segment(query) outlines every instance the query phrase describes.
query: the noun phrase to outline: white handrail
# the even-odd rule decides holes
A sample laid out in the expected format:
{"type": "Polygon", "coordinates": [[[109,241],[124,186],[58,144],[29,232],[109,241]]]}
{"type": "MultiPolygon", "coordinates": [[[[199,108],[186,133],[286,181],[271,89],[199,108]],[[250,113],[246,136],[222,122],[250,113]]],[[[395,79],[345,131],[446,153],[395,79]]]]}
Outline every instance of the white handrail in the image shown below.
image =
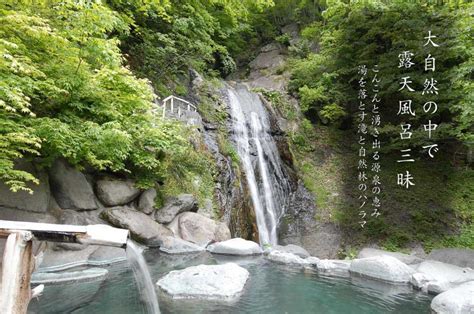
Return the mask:
{"type": "Polygon", "coordinates": [[[170,95],[162,100],[162,105],[163,111],[162,118],[164,118],[166,113],[167,105],[169,102],[170,104],[169,112],[174,113],[175,103],[175,99],[176,101],[177,113],[178,117],[180,117],[182,112],[182,110],[191,111],[197,112],[197,107],[190,102],[184,99],[177,97],[173,95],[170,95]],[[183,104],[185,105],[184,109],[182,105],[183,104]]]}

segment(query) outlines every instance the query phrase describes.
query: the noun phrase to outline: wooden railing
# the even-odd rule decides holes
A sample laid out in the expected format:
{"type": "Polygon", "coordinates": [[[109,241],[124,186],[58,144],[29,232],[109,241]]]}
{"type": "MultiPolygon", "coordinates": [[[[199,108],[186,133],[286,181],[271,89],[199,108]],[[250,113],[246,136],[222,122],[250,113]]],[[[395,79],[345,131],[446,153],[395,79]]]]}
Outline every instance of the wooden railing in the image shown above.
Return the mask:
{"type": "Polygon", "coordinates": [[[178,118],[182,116],[180,115],[185,111],[192,111],[197,112],[197,108],[193,104],[186,100],[175,96],[171,95],[162,100],[162,117],[164,118],[166,114],[167,111],[172,114],[176,114],[178,118]]]}

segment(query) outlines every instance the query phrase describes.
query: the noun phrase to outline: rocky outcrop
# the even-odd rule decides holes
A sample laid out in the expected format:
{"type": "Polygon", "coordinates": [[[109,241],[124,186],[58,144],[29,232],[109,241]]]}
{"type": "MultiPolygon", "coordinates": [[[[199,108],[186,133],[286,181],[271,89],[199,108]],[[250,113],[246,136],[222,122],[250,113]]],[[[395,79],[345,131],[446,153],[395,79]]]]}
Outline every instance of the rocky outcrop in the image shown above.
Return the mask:
{"type": "Polygon", "coordinates": [[[433,260],[451,264],[456,265],[460,267],[469,267],[474,269],[474,250],[470,249],[452,248],[444,248],[442,249],[436,249],[432,250],[430,254],[427,257],[428,260],[433,260]]]}
{"type": "Polygon", "coordinates": [[[393,283],[406,283],[410,282],[411,277],[414,272],[414,270],[394,257],[385,255],[383,256],[377,256],[353,260],[350,267],[350,272],[361,276],[393,283]]]}
{"type": "Polygon", "coordinates": [[[132,237],[136,241],[150,247],[159,247],[162,243],[164,237],[171,236],[173,235],[169,229],[158,223],[145,214],[127,207],[115,207],[106,209],[100,216],[114,226],[121,228],[129,229],[132,237]]]}
{"type": "Polygon", "coordinates": [[[318,259],[316,258],[304,259],[294,254],[290,253],[281,252],[276,250],[272,250],[265,258],[269,260],[276,263],[297,266],[306,266],[317,263],[318,259]]]}
{"type": "Polygon", "coordinates": [[[205,250],[202,246],[199,246],[193,243],[183,240],[179,238],[171,237],[164,237],[160,246],[159,250],[165,253],[170,254],[185,254],[196,253],[201,252],[205,250]]]}
{"type": "Polygon", "coordinates": [[[245,240],[241,238],[234,238],[232,239],[212,244],[207,247],[208,251],[214,254],[235,255],[255,255],[262,254],[262,250],[258,244],[252,241],[245,240]]]}
{"type": "Polygon", "coordinates": [[[103,204],[107,206],[111,206],[124,205],[129,203],[133,200],[140,194],[140,190],[134,186],[134,182],[130,180],[126,180],[124,181],[120,180],[106,179],[96,181],[96,187],[97,195],[99,199],[103,204]]]}
{"type": "Polygon", "coordinates": [[[231,238],[230,232],[227,226],[223,223],[215,221],[193,212],[186,212],[178,215],[174,219],[168,226],[173,232],[175,236],[182,238],[182,239],[204,247],[210,243],[216,241],[218,242],[227,240],[231,238]]]}
{"type": "Polygon", "coordinates": [[[31,284],[64,284],[66,283],[71,284],[79,282],[104,281],[108,274],[108,270],[101,268],[92,268],[88,269],[77,271],[54,273],[46,272],[33,273],[31,280],[31,284]]]}
{"type": "Polygon", "coordinates": [[[273,247],[273,249],[281,252],[290,253],[294,254],[302,258],[306,258],[310,256],[310,254],[303,248],[299,246],[291,244],[290,244],[283,246],[281,245],[277,245],[273,247]]]}
{"type": "Polygon", "coordinates": [[[155,212],[155,220],[160,223],[166,224],[171,222],[178,214],[188,211],[196,212],[198,209],[198,204],[196,198],[191,194],[182,194],[168,199],[163,207],[159,209],[155,212]]]}
{"type": "Polygon", "coordinates": [[[51,188],[51,191],[60,207],[64,209],[87,210],[93,210],[98,208],[98,207],[92,186],[87,179],[85,175],[69,165],[65,161],[58,159],[53,164],[49,172],[51,188]]]}
{"type": "Polygon", "coordinates": [[[174,298],[189,298],[212,299],[228,299],[237,297],[242,291],[249,277],[249,272],[245,269],[233,263],[229,263],[221,265],[202,265],[189,267],[182,270],[172,271],[157,282],[158,287],[164,292],[174,298]]]}
{"type": "Polygon", "coordinates": [[[397,252],[391,252],[373,248],[364,248],[359,252],[358,257],[359,258],[365,258],[377,256],[391,256],[408,265],[421,263],[424,260],[414,255],[410,255],[397,252]]]}
{"type": "Polygon", "coordinates": [[[138,206],[137,206],[139,210],[146,214],[150,214],[153,212],[155,204],[155,200],[157,193],[156,189],[152,188],[150,188],[142,193],[139,198],[138,202],[138,206]]]}
{"type": "Polygon", "coordinates": [[[440,294],[433,299],[431,303],[431,309],[433,313],[442,314],[461,314],[474,313],[474,281],[470,281],[440,294]]]}
{"type": "Polygon", "coordinates": [[[16,165],[15,169],[29,172],[39,180],[39,184],[29,183],[25,186],[33,191],[32,193],[25,191],[12,192],[8,186],[2,182],[0,182],[0,206],[3,207],[11,208],[28,211],[43,213],[47,212],[50,200],[50,191],[48,175],[43,171],[37,170],[33,164],[28,162],[21,162],[16,165]]]}

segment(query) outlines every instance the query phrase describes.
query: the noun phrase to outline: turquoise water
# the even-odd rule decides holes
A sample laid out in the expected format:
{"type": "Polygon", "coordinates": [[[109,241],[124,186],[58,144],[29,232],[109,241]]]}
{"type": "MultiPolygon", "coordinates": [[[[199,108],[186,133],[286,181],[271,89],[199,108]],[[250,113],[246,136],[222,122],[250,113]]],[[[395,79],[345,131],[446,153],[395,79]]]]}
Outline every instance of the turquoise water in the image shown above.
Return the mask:
{"type": "MultiPolygon", "coordinates": [[[[173,300],[165,295],[159,294],[161,313],[338,313],[430,313],[429,306],[432,297],[414,291],[408,286],[395,286],[359,278],[340,278],[319,276],[316,272],[297,270],[265,261],[259,257],[244,259],[211,256],[206,253],[195,256],[171,256],[154,252],[147,252],[145,256],[154,282],[171,270],[199,264],[213,264],[234,261],[249,270],[250,278],[241,297],[233,302],[226,302],[195,300],[173,300]]],[[[103,284],[91,283],[57,286],[47,286],[43,296],[38,300],[32,300],[28,313],[73,313],[77,314],[106,313],[146,313],[140,301],[131,270],[124,263],[109,268],[109,278],[103,284]]]]}

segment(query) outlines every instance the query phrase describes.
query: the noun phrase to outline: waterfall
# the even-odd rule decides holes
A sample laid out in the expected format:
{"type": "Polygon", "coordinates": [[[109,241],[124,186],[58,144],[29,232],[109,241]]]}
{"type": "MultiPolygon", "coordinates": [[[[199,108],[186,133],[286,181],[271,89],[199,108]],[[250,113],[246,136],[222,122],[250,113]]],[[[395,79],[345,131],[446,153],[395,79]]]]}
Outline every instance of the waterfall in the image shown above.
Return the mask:
{"type": "Polygon", "coordinates": [[[227,90],[232,120],[232,128],[233,136],[243,169],[245,173],[256,217],[259,234],[260,245],[277,245],[277,229],[280,218],[285,213],[290,189],[279,154],[276,144],[270,133],[270,124],[268,114],[258,95],[249,91],[244,84],[238,84],[235,88],[228,86],[227,90]]]}

